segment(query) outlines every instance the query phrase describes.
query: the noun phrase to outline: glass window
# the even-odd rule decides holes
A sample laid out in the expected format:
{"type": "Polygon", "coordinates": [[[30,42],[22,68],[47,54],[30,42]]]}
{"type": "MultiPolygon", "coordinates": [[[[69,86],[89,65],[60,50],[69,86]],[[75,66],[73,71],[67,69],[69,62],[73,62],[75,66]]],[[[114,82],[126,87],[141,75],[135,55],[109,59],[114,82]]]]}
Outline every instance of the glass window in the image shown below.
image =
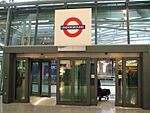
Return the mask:
{"type": "Polygon", "coordinates": [[[14,14],[14,18],[11,25],[11,29],[10,32],[11,30],[10,39],[10,45],[32,45],[34,44],[35,30],[35,26],[36,20],[35,22],[36,16],[36,14],[34,13],[29,13],[17,14],[18,13],[14,14]]]}
{"type": "Polygon", "coordinates": [[[110,9],[104,10],[98,8],[97,26],[97,35],[98,45],[103,44],[127,44],[127,29],[126,18],[126,14],[124,9],[118,10],[112,10],[110,6],[110,9]]]}
{"type": "Polygon", "coordinates": [[[36,45],[53,45],[54,43],[54,12],[52,9],[51,11],[41,12],[39,13],[38,26],[38,30],[37,34],[36,45]]]}
{"type": "Polygon", "coordinates": [[[150,9],[130,9],[129,12],[130,28],[130,43],[133,44],[150,44],[150,25],[149,27],[150,23],[150,12],[149,14],[150,9]]]}

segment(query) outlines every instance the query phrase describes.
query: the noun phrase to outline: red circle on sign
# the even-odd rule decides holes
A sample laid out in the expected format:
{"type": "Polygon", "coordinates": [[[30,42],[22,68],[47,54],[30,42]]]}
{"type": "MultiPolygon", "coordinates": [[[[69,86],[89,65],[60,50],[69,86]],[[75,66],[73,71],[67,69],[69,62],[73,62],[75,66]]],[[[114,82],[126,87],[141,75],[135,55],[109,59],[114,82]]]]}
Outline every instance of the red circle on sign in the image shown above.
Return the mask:
{"type": "MultiPolygon", "coordinates": [[[[78,34],[79,36],[82,31],[82,29],[78,29],[78,31],[74,33],[67,32],[69,31],[67,30],[63,30],[65,34],[69,37],[73,38],[78,36],[78,34]]],[[[78,23],[78,25],[82,25],[82,23],[79,19],[75,17],[70,17],[72,18],[68,18],[64,23],[65,26],[67,26],[69,22],[74,21],[78,23]]]]}

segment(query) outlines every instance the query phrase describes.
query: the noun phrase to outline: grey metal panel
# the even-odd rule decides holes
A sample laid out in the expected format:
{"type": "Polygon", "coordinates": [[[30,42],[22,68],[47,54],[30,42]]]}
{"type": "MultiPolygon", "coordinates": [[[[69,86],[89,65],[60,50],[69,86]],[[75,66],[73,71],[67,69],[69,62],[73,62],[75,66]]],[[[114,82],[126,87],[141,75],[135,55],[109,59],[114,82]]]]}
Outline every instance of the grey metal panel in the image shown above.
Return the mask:
{"type": "Polygon", "coordinates": [[[86,51],[87,52],[119,52],[117,53],[122,52],[134,52],[132,53],[139,52],[148,52],[150,49],[150,45],[103,45],[101,46],[87,46],[86,51]]]}
{"type": "Polygon", "coordinates": [[[50,53],[57,52],[57,47],[55,46],[17,46],[19,47],[15,46],[17,47],[4,47],[4,52],[7,53],[50,53]]]}
{"type": "Polygon", "coordinates": [[[3,61],[5,65],[3,65],[4,73],[3,86],[3,103],[8,103],[8,91],[9,93],[8,88],[8,83],[9,77],[8,76],[9,74],[9,70],[8,72],[9,68],[9,54],[4,54],[4,58],[2,59],[5,61],[3,61]]]}
{"type": "MultiPolygon", "coordinates": [[[[106,53],[107,52],[112,52],[110,53],[116,52],[120,53],[120,52],[124,53],[123,52],[127,53],[130,52],[128,53],[133,52],[133,53],[140,52],[149,52],[150,50],[150,45],[99,45],[95,46],[87,46],[86,48],[86,52],[90,52],[89,53],[93,52],[97,52],[101,53],[102,52],[106,53]]],[[[54,53],[58,52],[58,47],[56,46],[13,46],[13,47],[11,46],[7,47],[9,46],[5,47],[7,46],[4,47],[4,52],[7,53],[54,53]]]]}
{"type": "Polygon", "coordinates": [[[13,60],[14,62],[14,55],[12,54],[13,55],[8,54],[4,54],[4,66],[3,64],[4,68],[3,67],[4,71],[4,75],[3,84],[4,82],[3,87],[3,103],[8,103],[13,101],[14,87],[14,77],[13,79],[14,75],[13,73],[14,69],[13,63],[14,65],[13,60]]]}
{"type": "Polygon", "coordinates": [[[149,83],[150,79],[150,53],[143,53],[143,74],[142,78],[143,76],[143,81],[141,82],[143,82],[142,86],[143,92],[143,100],[142,98],[143,102],[142,101],[143,105],[142,107],[145,109],[150,109],[150,100],[149,102],[150,94],[150,81],[149,83]]]}

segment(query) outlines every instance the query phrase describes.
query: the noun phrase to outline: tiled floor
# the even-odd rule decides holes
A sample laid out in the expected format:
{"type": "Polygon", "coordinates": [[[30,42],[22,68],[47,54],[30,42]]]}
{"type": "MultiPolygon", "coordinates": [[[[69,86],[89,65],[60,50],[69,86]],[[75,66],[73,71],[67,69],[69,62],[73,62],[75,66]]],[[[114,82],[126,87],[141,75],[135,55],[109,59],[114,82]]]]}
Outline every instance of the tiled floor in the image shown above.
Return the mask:
{"type": "MultiPolygon", "coordinates": [[[[49,101],[48,98],[43,98],[45,99],[39,100],[42,98],[32,98],[32,102],[30,103],[16,103],[6,104],[2,104],[2,97],[0,97],[0,113],[150,113],[150,110],[145,110],[138,108],[129,108],[115,107],[114,105],[114,101],[103,101],[99,103],[98,102],[98,106],[76,106],[58,105],[49,105],[49,101]],[[35,105],[36,104],[38,105],[35,105]]],[[[50,101],[53,103],[54,101],[55,100],[50,101]]]]}

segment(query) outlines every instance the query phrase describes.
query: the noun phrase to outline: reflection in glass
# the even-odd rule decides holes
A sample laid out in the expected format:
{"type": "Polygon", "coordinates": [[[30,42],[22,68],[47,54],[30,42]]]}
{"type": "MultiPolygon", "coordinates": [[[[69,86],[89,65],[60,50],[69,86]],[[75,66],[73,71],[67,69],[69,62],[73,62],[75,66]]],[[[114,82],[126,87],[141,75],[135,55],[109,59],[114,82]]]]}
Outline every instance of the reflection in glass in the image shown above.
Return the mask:
{"type": "Polygon", "coordinates": [[[26,60],[17,60],[17,68],[16,72],[17,70],[16,75],[16,88],[15,99],[18,100],[24,100],[25,98],[25,79],[26,75],[25,77],[26,64],[26,60]]]}
{"type": "Polygon", "coordinates": [[[48,95],[49,91],[49,75],[50,71],[49,73],[50,69],[49,66],[50,68],[49,62],[42,62],[42,75],[41,73],[42,79],[42,94],[44,95],[48,95]]]}
{"type": "Polygon", "coordinates": [[[71,66],[71,61],[69,60],[60,60],[59,76],[59,80],[60,86],[59,90],[60,92],[60,101],[71,101],[71,85],[72,81],[71,66]]]}
{"type": "Polygon", "coordinates": [[[33,62],[32,65],[32,95],[34,93],[38,93],[38,85],[39,79],[38,81],[39,73],[39,63],[37,62],[33,62]]]}
{"type": "Polygon", "coordinates": [[[126,63],[126,104],[135,105],[137,104],[138,92],[138,65],[137,60],[127,60],[126,63]]]}
{"type": "Polygon", "coordinates": [[[86,65],[86,61],[84,60],[75,60],[75,65],[74,69],[75,77],[74,92],[74,101],[78,103],[79,103],[83,102],[81,103],[87,102],[87,76],[86,65]]]}

